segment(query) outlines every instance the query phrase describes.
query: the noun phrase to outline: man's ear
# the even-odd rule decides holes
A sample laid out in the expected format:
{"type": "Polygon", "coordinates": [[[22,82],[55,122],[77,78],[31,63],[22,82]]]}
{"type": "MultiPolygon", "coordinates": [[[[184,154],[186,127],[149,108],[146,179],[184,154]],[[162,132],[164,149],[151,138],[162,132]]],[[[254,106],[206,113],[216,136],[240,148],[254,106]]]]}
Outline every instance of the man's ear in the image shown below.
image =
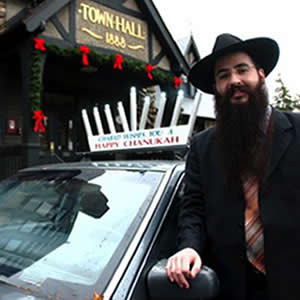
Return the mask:
{"type": "Polygon", "coordinates": [[[258,71],[259,76],[264,79],[265,79],[265,73],[263,69],[261,68],[259,68],[258,71]]]}

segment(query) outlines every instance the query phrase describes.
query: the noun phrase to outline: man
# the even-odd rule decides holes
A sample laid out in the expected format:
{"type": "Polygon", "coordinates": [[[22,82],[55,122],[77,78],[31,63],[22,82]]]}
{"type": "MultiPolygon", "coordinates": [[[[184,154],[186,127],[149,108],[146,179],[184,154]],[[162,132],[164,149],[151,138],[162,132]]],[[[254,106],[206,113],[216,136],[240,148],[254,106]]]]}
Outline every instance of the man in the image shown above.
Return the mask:
{"type": "Polygon", "coordinates": [[[222,34],[216,40],[212,54],[204,58],[192,67],[189,78],[192,83],[203,91],[215,95],[216,126],[195,135],[192,141],[186,164],[185,191],[180,208],[178,242],[179,252],[168,259],[167,270],[169,279],[184,288],[189,288],[193,279],[205,263],[216,271],[220,281],[220,299],[244,300],[300,300],[300,186],[299,182],[300,162],[300,118],[297,114],[280,112],[270,106],[264,78],[273,70],[278,60],[279,48],[275,41],[268,38],[259,38],[243,41],[231,34],[222,34]]]}

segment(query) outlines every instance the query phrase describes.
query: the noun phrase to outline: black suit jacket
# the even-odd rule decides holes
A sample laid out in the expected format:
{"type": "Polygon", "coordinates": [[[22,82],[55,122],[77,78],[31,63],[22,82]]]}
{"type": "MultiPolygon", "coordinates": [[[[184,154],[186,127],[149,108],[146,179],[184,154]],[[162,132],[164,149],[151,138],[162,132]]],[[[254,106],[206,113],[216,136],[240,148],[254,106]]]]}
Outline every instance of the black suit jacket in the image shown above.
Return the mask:
{"type": "MultiPolygon", "coordinates": [[[[209,264],[218,274],[221,285],[221,294],[224,299],[239,300],[245,299],[247,291],[246,286],[246,263],[244,217],[245,202],[242,190],[235,194],[229,193],[225,187],[219,163],[217,157],[215,139],[215,127],[197,134],[192,140],[187,160],[185,180],[186,185],[179,216],[179,233],[178,238],[179,248],[191,247],[197,250],[204,259],[203,264],[209,264]],[[209,261],[204,258],[209,256],[209,261]]],[[[300,135],[300,115],[291,113],[283,113],[273,109],[274,128],[270,153],[270,160],[265,178],[259,188],[259,205],[262,223],[264,228],[265,260],[269,297],[273,300],[300,300],[300,294],[300,135]]]]}

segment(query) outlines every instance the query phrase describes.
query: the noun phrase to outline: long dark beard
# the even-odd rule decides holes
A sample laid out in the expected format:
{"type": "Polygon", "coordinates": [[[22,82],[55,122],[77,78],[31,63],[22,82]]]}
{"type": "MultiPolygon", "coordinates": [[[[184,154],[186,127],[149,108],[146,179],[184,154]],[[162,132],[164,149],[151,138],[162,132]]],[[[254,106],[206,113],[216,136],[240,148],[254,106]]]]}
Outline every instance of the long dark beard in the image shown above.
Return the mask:
{"type": "Polygon", "coordinates": [[[239,87],[240,90],[247,93],[249,98],[247,103],[237,104],[233,104],[229,101],[234,90],[229,90],[224,97],[216,93],[215,97],[216,125],[216,135],[219,158],[221,162],[225,177],[225,182],[229,185],[240,182],[241,178],[245,176],[256,176],[259,180],[263,177],[266,168],[268,155],[267,151],[268,143],[268,139],[266,139],[266,114],[268,103],[268,95],[264,83],[261,81],[253,91],[248,86],[239,87]]]}

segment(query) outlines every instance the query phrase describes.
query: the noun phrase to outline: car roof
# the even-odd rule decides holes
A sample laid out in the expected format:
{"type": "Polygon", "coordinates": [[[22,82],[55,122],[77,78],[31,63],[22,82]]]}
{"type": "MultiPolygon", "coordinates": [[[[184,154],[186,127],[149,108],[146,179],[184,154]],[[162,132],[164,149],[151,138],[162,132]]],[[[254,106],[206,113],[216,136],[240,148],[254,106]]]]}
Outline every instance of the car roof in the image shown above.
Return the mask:
{"type": "Polygon", "coordinates": [[[125,160],[127,161],[119,160],[113,161],[84,161],[68,163],[64,163],[43,165],[28,168],[21,170],[22,172],[27,171],[33,171],[70,170],[98,169],[117,169],[145,171],[166,171],[175,167],[178,166],[182,168],[184,167],[185,162],[180,160],[125,160]]]}

